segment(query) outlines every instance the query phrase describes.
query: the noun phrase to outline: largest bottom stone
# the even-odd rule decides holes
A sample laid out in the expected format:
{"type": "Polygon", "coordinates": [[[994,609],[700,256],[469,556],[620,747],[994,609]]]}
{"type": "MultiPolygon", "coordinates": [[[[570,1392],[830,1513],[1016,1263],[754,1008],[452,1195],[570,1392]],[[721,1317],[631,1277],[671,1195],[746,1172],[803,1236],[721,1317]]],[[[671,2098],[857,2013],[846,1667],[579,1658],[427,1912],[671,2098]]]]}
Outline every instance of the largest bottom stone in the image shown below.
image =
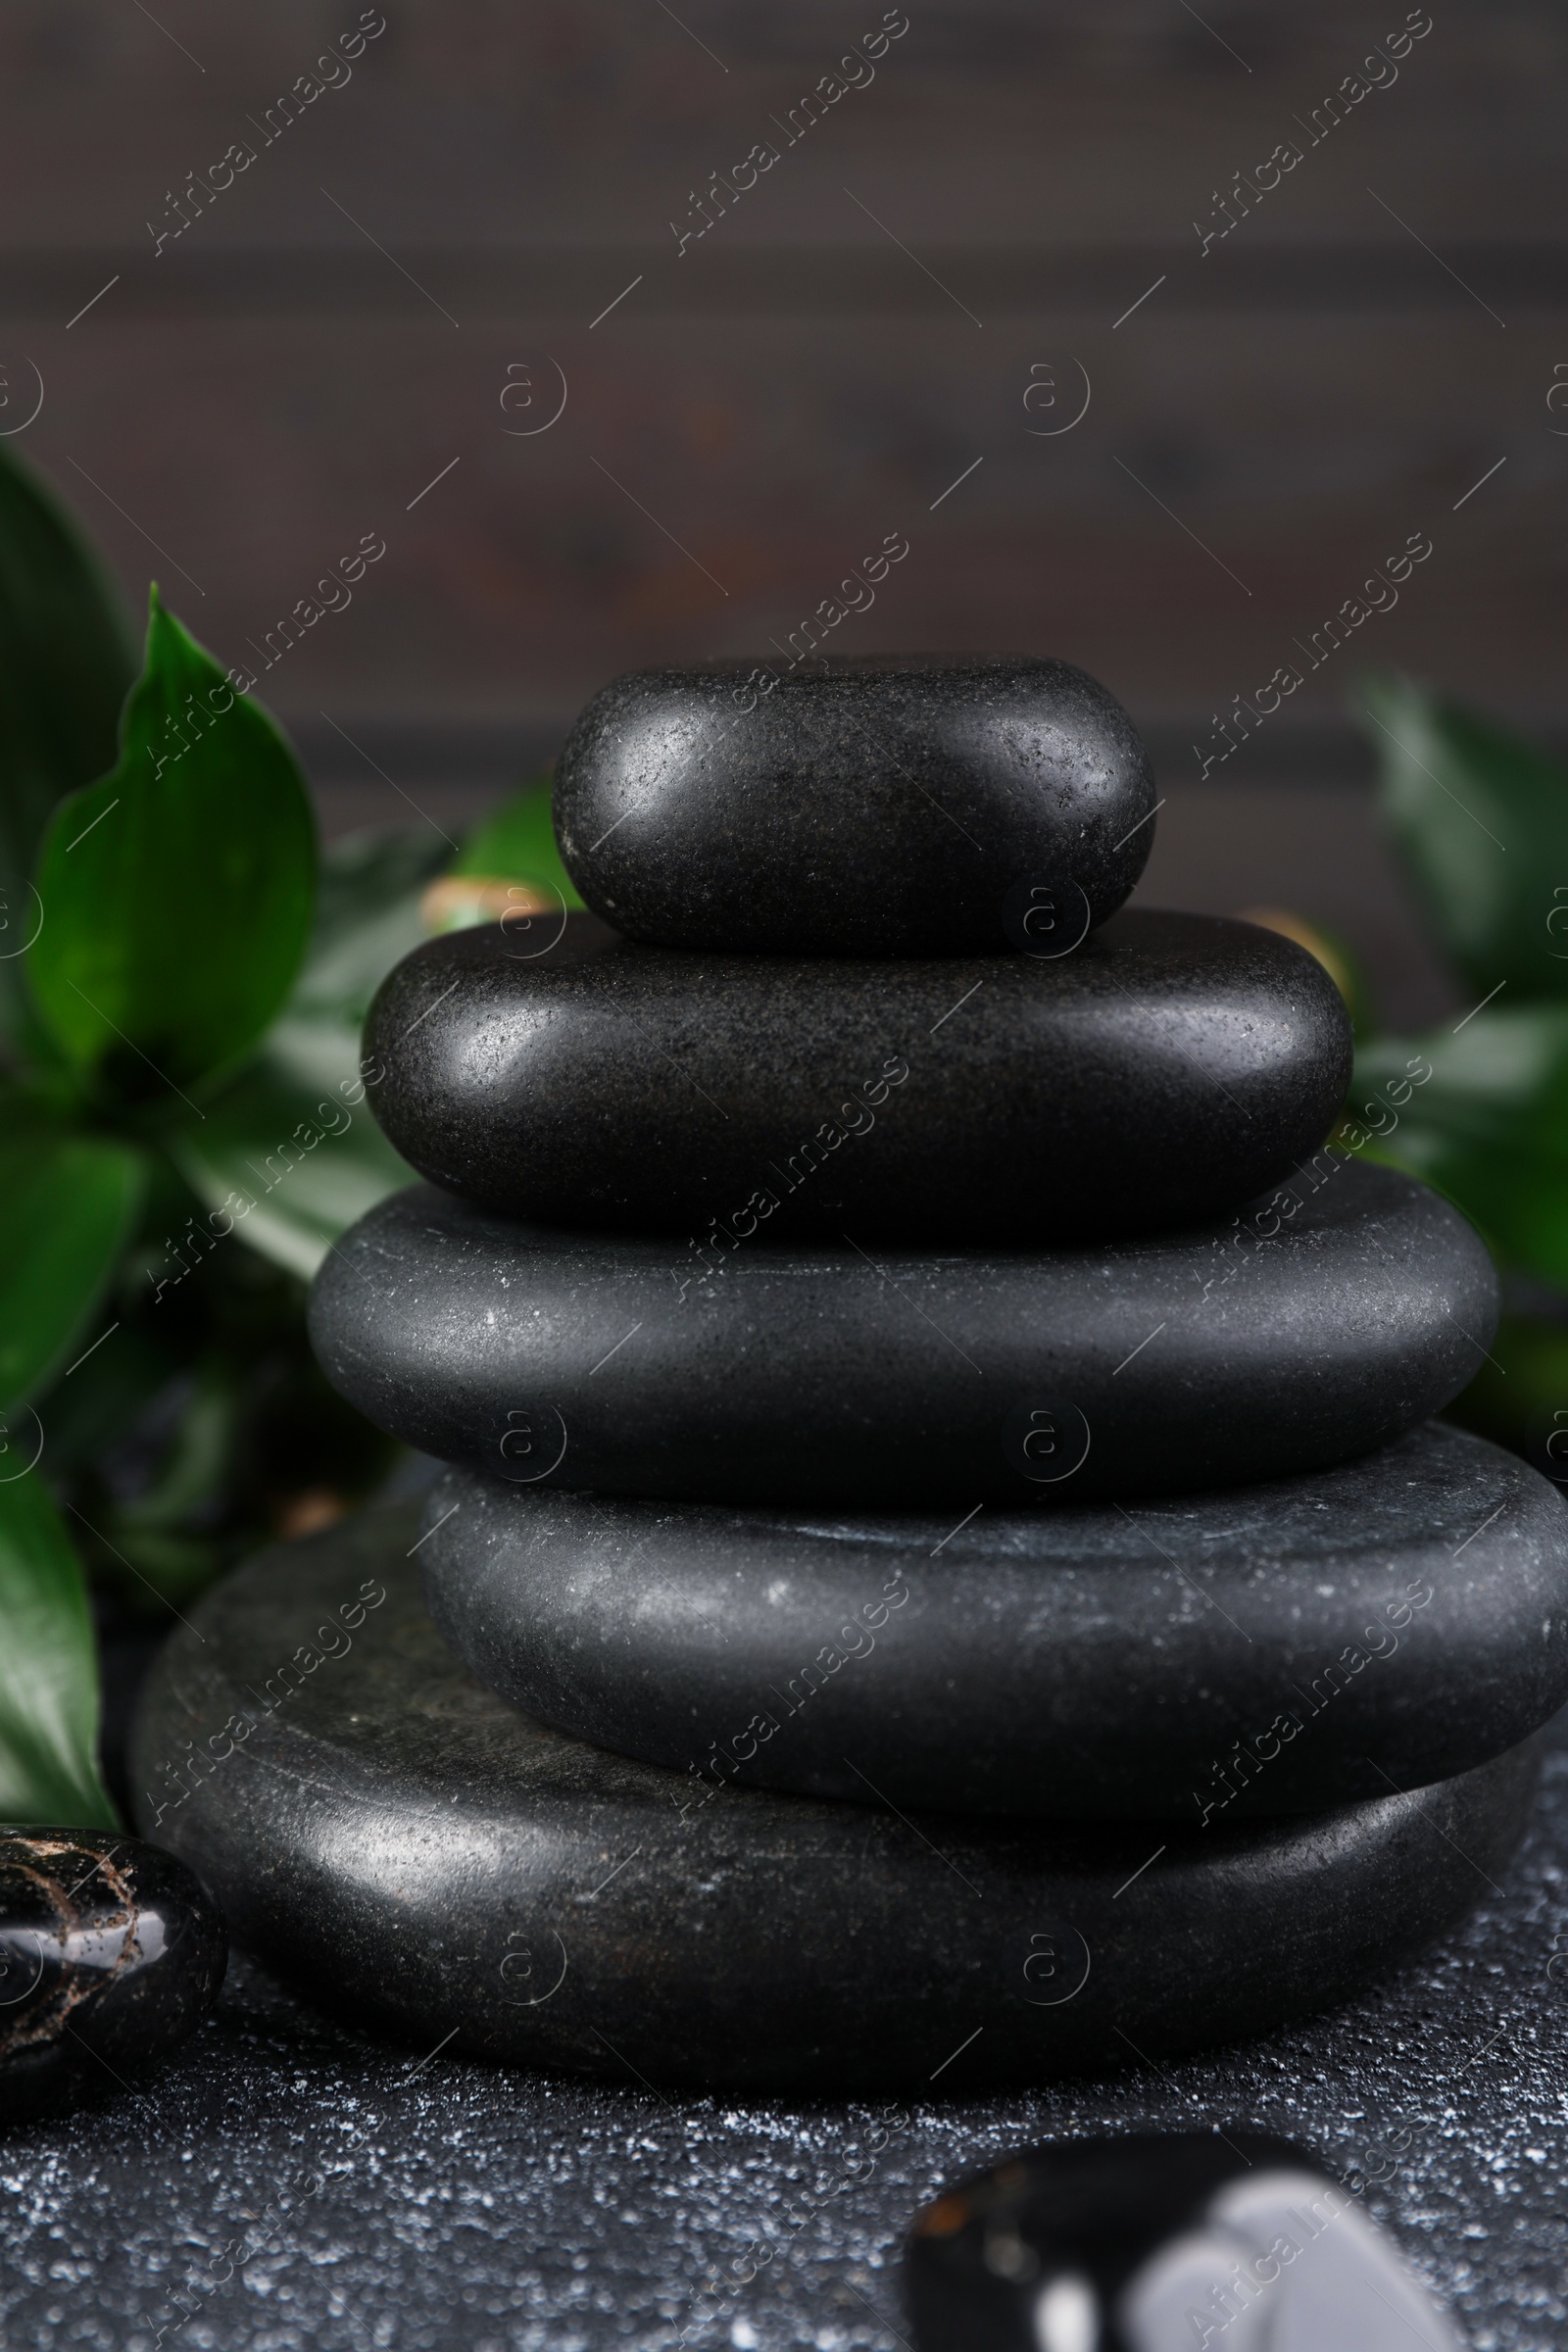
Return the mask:
{"type": "Polygon", "coordinates": [[[418,1521],[410,1509],[375,1514],[262,1556],[227,1580],[167,1646],[144,1701],[132,1758],[141,1829],[191,1863],[224,1907],[236,1940],[354,2021],[412,2042],[593,2074],[834,2096],[1025,2083],[1258,2034],[1340,1999],[1457,1922],[1509,1861],[1535,1783],[1535,1756],[1523,1747],[1455,1780],[1309,1817],[1184,1832],[1167,1824],[1044,1825],[929,1815],[711,1786],[589,1747],[509,1706],[466,1674],[424,1614],[410,1550],[418,1521]]]}

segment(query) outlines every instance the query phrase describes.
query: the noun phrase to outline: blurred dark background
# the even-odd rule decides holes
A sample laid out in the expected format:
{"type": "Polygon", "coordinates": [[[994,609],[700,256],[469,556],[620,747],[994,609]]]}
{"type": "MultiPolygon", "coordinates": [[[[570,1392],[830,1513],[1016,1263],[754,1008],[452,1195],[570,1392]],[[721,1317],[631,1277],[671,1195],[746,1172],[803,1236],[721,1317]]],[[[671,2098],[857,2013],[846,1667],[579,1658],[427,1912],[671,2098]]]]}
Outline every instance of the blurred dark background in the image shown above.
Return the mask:
{"type": "Polygon", "coordinates": [[[988,644],[1063,655],[1106,680],[1146,731],[1167,798],[1145,894],[1199,908],[1283,902],[1350,938],[1394,1025],[1439,1015],[1447,1002],[1376,836],[1365,741],[1347,709],[1363,662],[1397,663],[1553,740],[1567,734],[1568,388],[1562,211],[1568,15],[1545,0],[1204,6],[1174,0],[532,0],[272,1],[12,0],[0,23],[7,199],[0,221],[1,427],[59,482],[141,604],[148,576],[215,654],[260,670],[270,632],[367,533],[387,552],[260,680],[317,781],[328,829],[401,820],[452,830],[552,755],[577,706],[618,668],[780,644],[891,531],[910,549],[832,650],[988,644]],[[1413,532],[1434,548],[1398,594],[1221,764],[1216,718],[1260,688],[1413,532]],[[852,48],[907,23],[808,130],[800,103],[852,48]],[[779,159],[739,195],[737,169],[765,140],[779,159]],[[1268,160],[1286,141],[1301,159],[1267,191],[1268,160]],[[255,160],[220,187],[233,141],[255,160]]]}

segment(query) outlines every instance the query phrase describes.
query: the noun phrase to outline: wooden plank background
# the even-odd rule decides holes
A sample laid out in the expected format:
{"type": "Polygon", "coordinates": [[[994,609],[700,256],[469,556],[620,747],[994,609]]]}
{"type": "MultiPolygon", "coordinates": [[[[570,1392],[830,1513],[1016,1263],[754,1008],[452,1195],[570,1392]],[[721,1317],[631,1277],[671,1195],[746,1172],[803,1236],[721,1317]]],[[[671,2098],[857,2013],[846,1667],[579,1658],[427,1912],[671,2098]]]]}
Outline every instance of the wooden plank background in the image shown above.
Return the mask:
{"type": "Polygon", "coordinates": [[[365,531],[385,537],[385,558],[263,678],[341,814],[399,809],[378,771],[453,813],[552,750],[580,701],[620,667],[780,642],[891,529],[911,549],[843,648],[994,643],[1062,654],[1105,678],[1149,734],[1179,818],[1258,778],[1348,784],[1366,768],[1345,710],[1362,661],[1396,662],[1548,733],[1568,732],[1568,417],[1546,404],[1568,373],[1563,179],[1568,17],[1548,0],[1435,0],[1430,27],[1330,131],[1313,110],[1420,11],[1363,0],[1219,0],[1200,18],[1175,0],[910,0],[866,78],[789,144],[790,109],[885,19],[877,0],[284,0],[243,13],[228,0],[13,0],[0,24],[6,204],[0,211],[1,421],[44,405],[15,443],[66,487],[139,601],[149,575],[222,660],[242,661],[365,531]],[[1434,549],[1400,593],[1200,793],[1213,714],[1261,684],[1412,531],[1434,549]],[[362,22],[374,35],[270,142],[268,109],[362,22]],[[1301,161],[1261,198],[1256,168],[1293,139],[1301,161]],[[735,166],[769,139],[779,160],[738,196],[735,166]],[[223,190],[212,169],[242,139],[256,160],[223,190]]]}

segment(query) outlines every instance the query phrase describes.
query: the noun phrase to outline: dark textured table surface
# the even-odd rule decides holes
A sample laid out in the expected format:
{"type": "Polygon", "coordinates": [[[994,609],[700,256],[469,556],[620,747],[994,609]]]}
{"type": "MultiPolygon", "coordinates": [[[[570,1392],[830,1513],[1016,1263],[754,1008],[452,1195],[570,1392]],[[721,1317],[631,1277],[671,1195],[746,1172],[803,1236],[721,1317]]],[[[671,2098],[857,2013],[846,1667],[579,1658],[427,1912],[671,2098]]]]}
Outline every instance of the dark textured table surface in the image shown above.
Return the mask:
{"type": "Polygon", "coordinates": [[[471,2352],[584,2352],[602,2346],[893,2348],[907,2335],[896,2272],[907,2218],[939,2184],[1017,2144],[1059,2133],[1250,2126],[1298,2137],[1365,2197],[1450,2306],[1475,2352],[1555,2352],[1568,2341],[1568,1718],[1557,1719],[1533,1832],[1502,1890],[1491,1890],[1465,1930],[1356,2004],[1264,2042],[1162,2068],[1004,2097],[854,2107],[689,2100],[583,2085],[363,2039],[236,1959],[215,2021],[144,2088],[116,2093],[94,2112],[19,2129],[0,2141],[0,2340],[11,2346],[323,2352],[461,2346],[471,2352]]]}

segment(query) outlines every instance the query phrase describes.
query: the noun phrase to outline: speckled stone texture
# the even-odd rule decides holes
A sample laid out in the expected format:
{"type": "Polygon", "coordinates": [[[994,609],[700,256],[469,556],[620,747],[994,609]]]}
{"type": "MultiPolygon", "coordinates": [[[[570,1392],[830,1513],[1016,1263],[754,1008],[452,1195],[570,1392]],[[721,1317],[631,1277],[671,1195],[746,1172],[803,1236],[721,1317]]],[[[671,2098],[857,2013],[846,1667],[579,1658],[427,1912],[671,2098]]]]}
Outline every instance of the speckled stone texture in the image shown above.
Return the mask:
{"type": "Polygon", "coordinates": [[[496,1210],[568,1223],[672,1229],[723,1250],[753,1233],[903,1236],[919,1243],[1046,1242],[1170,1227],[1228,1208],[1290,1175],[1322,1143],[1350,1076],[1351,1038],[1344,1004],[1321,964],[1279,934],[1225,918],[1128,909],[1074,954],[1051,960],[1009,953],[905,961],[808,960],[631,947],[586,916],[449,933],[415,950],[382,984],[366,1028],[375,1112],[397,1149],[429,1179],[496,1210]]]}
{"type": "Polygon", "coordinates": [[[0,2125],[95,2098],[168,2055],[202,2025],[217,1998],[228,1953],[225,1922],[202,1885],[173,1854],[107,1831],[30,1826],[0,1832],[0,2125]]]}
{"type": "Polygon", "coordinates": [[[586,1740],[681,1772],[693,1767],[756,1786],[902,1807],[1074,1818],[1151,1815],[1186,1823],[1313,1809],[1448,1777],[1517,1744],[1568,1700],[1568,1501],[1524,1462],[1470,1434],[1435,1422],[1359,1462],[1241,1492],[1044,1513],[980,1512],[957,1529],[938,1516],[802,1521],[797,1515],[546,1492],[452,1470],[431,1491],[418,1556],[433,1620],[477,1676],[528,1711],[586,1740]]]}
{"type": "Polygon", "coordinates": [[[1336,1461],[1385,1442],[1445,1405],[1470,1380],[1496,1322],[1496,1278],[1481,1240],[1434,1192],[1396,1172],[1326,1154],[1281,1195],[1210,1227],[1071,1251],[865,1250],[852,1241],[694,1254],[663,1239],[524,1226],[424,1189],[380,1203],[324,1259],[310,1300],[312,1345],[333,1385],[371,1419],[427,1452],[520,1482],[646,1496],[967,1510],[980,1501],[1017,1507],[1236,1485],[1336,1461]]]}
{"type": "Polygon", "coordinates": [[[436,2043],[399,2049],[328,2019],[249,1961],[235,1959],[215,2019],[158,2076],[106,2110],[10,2132],[0,2152],[0,2328],[30,2352],[151,2352],[162,2327],[169,2342],[249,2352],[669,2352],[814,2346],[821,2352],[899,2352],[903,2241],[917,2207],[979,2166],[1058,2135],[1140,2131],[1276,2131],[1313,2151],[1409,2256],[1476,2352],[1559,2352],[1568,2333],[1568,1727],[1559,1722],[1528,1840],[1508,1873],[1476,1874],[1479,1909],[1436,1948],[1351,2004],[1246,2046],[1098,2078],[986,2098],[974,2095],[957,2058],[907,2102],[878,2104],[691,2098],[492,2066],[436,2043]]]}
{"type": "Polygon", "coordinates": [[[960,2082],[1017,2083],[1260,2033],[1344,1997],[1456,1924],[1510,1858],[1537,1775],[1529,1744],[1451,1783],[1296,1820],[1228,1824],[1018,1825],[849,1806],[705,1782],[606,1754],[537,1724],[469,1678],[423,1614],[412,1552],[416,1515],[400,1508],[260,1556],[211,1594],[164,1652],[142,1706],[131,1763],[139,1818],[205,1877],[225,1906],[235,1938],[357,2020],[406,2037],[599,2075],[752,2090],[915,2093],[950,2057],[960,2082]],[[345,1640],[342,1602],[364,1615],[345,1640]]]}
{"type": "Polygon", "coordinates": [[[889,956],[986,952],[1002,947],[1008,893],[1041,880],[1063,887],[1086,926],[1109,915],[1133,888],[1152,848],[1155,787],[1147,755],[1124,710],[1100,683],[1070,664],[1022,656],[913,656],[818,662],[795,674],[754,663],[625,673],[592,699],[566,740],[556,775],[555,813],[562,853],[584,901],[630,936],[656,943],[790,955],[889,956]]]}

